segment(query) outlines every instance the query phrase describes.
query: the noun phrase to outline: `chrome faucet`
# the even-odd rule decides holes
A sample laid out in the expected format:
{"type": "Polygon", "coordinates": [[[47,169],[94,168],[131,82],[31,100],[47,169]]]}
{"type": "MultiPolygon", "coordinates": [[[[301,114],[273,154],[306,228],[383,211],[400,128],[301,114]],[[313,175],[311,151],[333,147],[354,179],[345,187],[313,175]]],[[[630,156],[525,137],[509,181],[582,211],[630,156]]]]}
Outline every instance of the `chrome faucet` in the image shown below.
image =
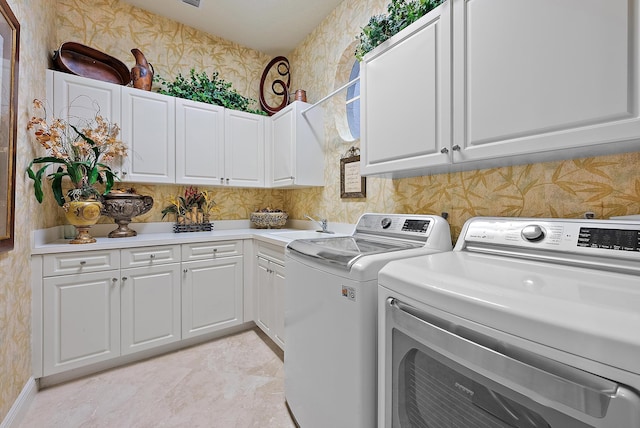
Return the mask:
{"type": "Polygon", "coordinates": [[[318,232],[331,234],[335,233],[333,231],[329,231],[328,228],[328,220],[326,219],[322,219],[319,221],[313,218],[308,215],[305,215],[306,218],[320,225],[321,229],[316,231],[318,232]]]}

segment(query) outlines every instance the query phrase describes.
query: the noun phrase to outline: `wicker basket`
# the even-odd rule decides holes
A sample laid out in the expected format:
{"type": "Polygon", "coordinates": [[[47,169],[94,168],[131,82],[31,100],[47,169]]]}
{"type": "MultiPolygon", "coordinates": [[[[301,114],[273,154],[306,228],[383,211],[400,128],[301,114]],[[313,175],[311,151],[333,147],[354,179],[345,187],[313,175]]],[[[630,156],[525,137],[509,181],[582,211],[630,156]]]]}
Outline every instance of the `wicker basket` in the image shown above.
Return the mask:
{"type": "Polygon", "coordinates": [[[250,220],[256,228],[264,229],[265,228],[273,228],[275,229],[282,228],[286,223],[288,216],[287,212],[254,212],[250,214],[250,220]]]}

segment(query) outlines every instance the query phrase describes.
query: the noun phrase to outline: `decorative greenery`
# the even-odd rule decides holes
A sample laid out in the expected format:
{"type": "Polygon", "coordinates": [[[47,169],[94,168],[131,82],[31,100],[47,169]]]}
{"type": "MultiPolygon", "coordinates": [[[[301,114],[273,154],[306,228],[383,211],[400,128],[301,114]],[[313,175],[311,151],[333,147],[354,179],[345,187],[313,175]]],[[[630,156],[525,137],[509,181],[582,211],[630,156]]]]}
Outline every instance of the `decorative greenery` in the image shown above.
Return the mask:
{"type": "Polygon", "coordinates": [[[165,87],[156,91],[162,94],[173,96],[206,103],[218,105],[230,109],[243,111],[257,114],[266,115],[266,113],[259,109],[254,109],[249,106],[257,104],[256,100],[245,97],[239,94],[236,90],[232,88],[232,83],[226,81],[218,77],[219,73],[213,72],[210,79],[205,72],[197,73],[191,68],[189,77],[184,77],[180,72],[176,77],[174,81],[169,81],[156,74],[156,79],[165,87]]]}
{"type": "Polygon", "coordinates": [[[392,0],[387,9],[388,15],[375,15],[371,17],[368,24],[362,28],[361,34],[356,37],[359,43],[356,48],[355,55],[358,60],[362,61],[365,55],[379,45],[426,14],[430,11],[444,2],[444,0],[414,0],[410,1],[398,0],[392,0]]]}
{"type": "Polygon", "coordinates": [[[104,195],[111,190],[115,177],[108,164],[117,157],[126,156],[127,149],[122,141],[118,139],[119,127],[98,115],[80,129],[66,121],[55,117],[48,121],[45,108],[41,100],[35,99],[33,103],[35,110],[43,113],[41,117],[32,117],[27,126],[27,130],[32,131],[35,138],[47,151],[47,156],[34,158],[27,168],[28,175],[34,182],[34,193],[38,202],[43,203],[43,180],[48,169],[52,170],[51,166],[57,166],[57,170],[46,175],[51,182],[54,197],[59,206],[63,206],[65,202],[62,189],[62,179],[68,176],[74,187],[66,193],[71,200],[77,200],[96,197],[101,194],[93,185],[100,183],[105,185],[104,195]],[[32,169],[36,164],[43,165],[36,170],[32,169]]]}

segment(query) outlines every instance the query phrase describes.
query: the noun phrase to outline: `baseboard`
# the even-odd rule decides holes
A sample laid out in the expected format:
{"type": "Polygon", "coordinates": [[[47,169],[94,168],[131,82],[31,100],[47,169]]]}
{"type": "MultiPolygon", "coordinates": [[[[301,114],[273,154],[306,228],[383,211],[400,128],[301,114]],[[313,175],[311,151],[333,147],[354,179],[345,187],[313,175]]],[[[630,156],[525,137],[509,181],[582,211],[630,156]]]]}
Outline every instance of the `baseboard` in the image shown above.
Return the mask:
{"type": "Polygon", "coordinates": [[[2,422],[0,424],[0,428],[11,428],[19,426],[26,414],[38,391],[37,381],[31,376],[27,382],[2,422]]]}

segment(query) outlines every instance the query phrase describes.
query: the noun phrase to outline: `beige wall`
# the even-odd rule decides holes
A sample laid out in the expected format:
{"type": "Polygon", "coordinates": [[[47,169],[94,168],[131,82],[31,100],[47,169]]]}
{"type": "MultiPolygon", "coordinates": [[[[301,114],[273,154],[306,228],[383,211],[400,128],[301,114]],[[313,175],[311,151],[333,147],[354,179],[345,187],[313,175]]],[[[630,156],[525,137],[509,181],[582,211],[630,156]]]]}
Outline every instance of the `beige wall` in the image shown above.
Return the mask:
{"type": "MultiPolygon", "coordinates": [[[[332,115],[336,105],[330,102],[324,105],[327,112],[325,151],[325,187],[291,191],[212,188],[219,206],[218,219],[246,219],[252,209],[267,206],[286,209],[292,218],[301,219],[307,214],[327,217],[330,221],[354,223],[362,212],[448,213],[455,237],[467,218],[476,215],[575,217],[592,210],[599,218],[640,212],[640,195],[636,189],[636,178],[640,157],[639,153],[618,155],[572,161],[554,162],[397,180],[367,178],[367,199],[340,199],[339,158],[354,142],[346,142],[341,139],[332,115]]],[[[256,98],[262,69],[271,58],[259,53],[199,32],[116,1],[59,0],[58,42],[69,40],[79,41],[105,51],[133,66],[133,58],[129,51],[133,46],[141,49],[160,74],[173,76],[178,72],[185,73],[192,67],[210,72],[217,70],[245,95],[256,98]]],[[[309,102],[315,102],[345,83],[346,77],[338,71],[339,64],[349,60],[356,36],[372,15],[385,12],[388,0],[346,0],[288,56],[292,66],[292,89],[305,88],[309,102]]],[[[179,186],[137,186],[137,191],[155,196],[155,208],[137,221],[158,221],[167,196],[183,191],[179,186]]],[[[335,96],[334,101],[343,97],[343,93],[335,96]]]]}
{"type": "Polygon", "coordinates": [[[30,318],[31,310],[30,273],[30,230],[44,227],[43,211],[27,192],[31,192],[24,170],[34,153],[24,130],[29,116],[30,101],[45,90],[43,75],[48,65],[48,55],[52,47],[48,44],[55,33],[55,21],[50,17],[55,16],[55,2],[48,0],[7,0],[21,26],[21,37],[19,71],[19,105],[17,115],[18,122],[16,200],[15,247],[13,251],[6,253],[0,253],[0,421],[3,419],[31,375],[30,318]]]}
{"type": "MultiPolygon", "coordinates": [[[[335,128],[328,128],[325,157],[327,185],[323,188],[291,192],[287,194],[286,206],[292,216],[299,219],[306,212],[320,213],[332,220],[354,223],[362,212],[448,213],[455,238],[465,221],[472,216],[540,216],[581,217],[585,211],[592,211],[599,217],[640,213],[640,152],[593,158],[536,164],[395,180],[375,178],[367,178],[367,200],[339,199],[339,158],[352,144],[340,142],[335,128]]],[[[305,88],[312,102],[346,83],[346,78],[335,82],[336,69],[344,50],[350,49],[355,37],[371,15],[385,12],[388,0],[345,0],[289,57],[294,69],[293,88],[305,88]]]]}
{"type": "MultiPolygon", "coordinates": [[[[129,49],[139,47],[161,76],[172,78],[179,72],[188,73],[190,68],[211,72],[216,70],[242,94],[257,99],[260,76],[270,57],[137,9],[116,0],[58,0],[57,4],[49,0],[8,0],[22,25],[18,162],[16,250],[0,255],[0,414],[2,419],[30,375],[29,319],[30,315],[29,264],[29,246],[30,230],[63,223],[59,208],[49,200],[40,207],[30,195],[32,189],[21,172],[35,153],[24,131],[32,99],[45,97],[44,73],[50,53],[63,41],[77,41],[111,54],[132,67],[134,61],[129,49]]],[[[640,212],[640,152],[571,161],[555,162],[397,180],[368,178],[366,199],[344,200],[339,197],[339,158],[353,144],[341,141],[333,121],[327,120],[325,141],[326,187],[292,191],[213,188],[219,207],[217,219],[245,219],[253,209],[266,206],[287,209],[293,218],[303,218],[304,213],[321,215],[338,222],[354,222],[362,212],[448,213],[456,236],[465,220],[474,215],[545,216],[576,217],[593,210],[599,218],[640,212]]],[[[345,83],[344,76],[335,70],[371,15],[384,12],[387,0],[345,0],[289,57],[292,65],[293,89],[304,88],[311,103],[345,83]]],[[[182,191],[183,187],[137,185],[138,192],[153,195],[157,206],[138,221],[159,221],[165,197],[182,191]]]]}
{"type": "MultiPolygon", "coordinates": [[[[208,75],[215,71],[220,72],[220,78],[232,83],[237,92],[254,99],[258,99],[260,78],[264,68],[272,57],[207,34],[116,0],[58,0],[58,5],[56,42],[74,41],[85,44],[112,55],[131,67],[135,64],[131,49],[136,48],[140,49],[159,75],[168,80],[173,80],[178,73],[187,75],[193,67],[197,72],[206,71],[208,75]]],[[[254,209],[268,207],[284,209],[284,191],[275,190],[212,188],[218,207],[213,219],[246,219],[254,209]]],[[[161,221],[161,211],[166,205],[169,196],[183,193],[185,187],[172,185],[156,186],[133,184],[137,192],[154,196],[154,208],[135,221],[161,221]]],[[[56,209],[58,223],[65,221],[60,209],[56,209]]],[[[100,222],[113,222],[107,218],[102,218],[100,222]]],[[[175,221],[173,217],[166,217],[165,221],[175,221]]]]}

